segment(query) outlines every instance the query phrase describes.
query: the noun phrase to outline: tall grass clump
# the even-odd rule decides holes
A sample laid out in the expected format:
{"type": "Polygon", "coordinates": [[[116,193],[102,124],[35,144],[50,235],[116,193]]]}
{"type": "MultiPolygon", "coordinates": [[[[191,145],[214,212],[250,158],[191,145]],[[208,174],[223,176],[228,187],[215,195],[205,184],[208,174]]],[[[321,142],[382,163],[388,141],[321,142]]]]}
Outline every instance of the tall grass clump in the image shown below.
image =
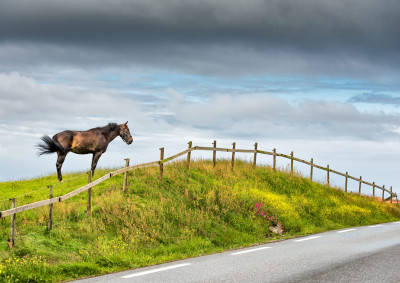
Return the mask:
{"type": "MultiPolygon", "coordinates": [[[[54,206],[54,229],[46,231],[47,207],[18,214],[16,245],[11,251],[7,245],[10,221],[8,217],[0,220],[0,282],[53,282],[93,275],[107,273],[236,248],[333,229],[400,220],[400,209],[392,205],[380,203],[372,198],[353,194],[312,182],[302,176],[279,171],[275,172],[269,167],[254,167],[245,161],[236,161],[234,170],[229,161],[220,160],[214,168],[211,161],[199,160],[190,164],[190,171],[184,162],[175,162],[164,167],[164,177],[160,179],[157,167],[136,170],[129,173],[127,192],[122,192],[122,176],[109,179],[93,189],[93,210],[90,218],[86,214],[86,194],[82,194],[54,206]],[[284,229],[283,235],[271,233],[269,226],[278,220],[284,229]]],[[[45,182],[56,182],[56,176],[44,178],[45,182]]],[[[29,192],[21,182],[21,192],[29,192]]],[[[64,194],[74,188],[59,189],[64,194]]],[[[77,180],[81,179],[83,184],[88,180],[77,175],[77,180]]],[[[4,191],[5,185],[0,183],[0,192],[4,191]]],[[[97,178],[106,172],[97,172],[97,178]]],[[[47,185],[38,181],[38,186],[47,185]]],[[[13,189],[19,191],[17,184],[13,189]]]]}

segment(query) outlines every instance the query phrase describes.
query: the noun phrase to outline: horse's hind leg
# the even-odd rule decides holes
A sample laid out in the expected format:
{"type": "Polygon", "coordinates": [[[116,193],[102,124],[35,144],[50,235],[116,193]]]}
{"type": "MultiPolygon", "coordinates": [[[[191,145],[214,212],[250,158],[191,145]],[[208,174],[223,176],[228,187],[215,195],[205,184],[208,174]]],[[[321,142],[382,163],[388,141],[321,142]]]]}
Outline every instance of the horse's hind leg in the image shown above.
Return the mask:
{"type": "Polygon", "coordinates": [[[62,179],[61,169],[66,156],[66,154],[60,154],[58,151],[57,153],[58,156],[56,166],[57,169],[58,179],[61,183],[62,179]]]}

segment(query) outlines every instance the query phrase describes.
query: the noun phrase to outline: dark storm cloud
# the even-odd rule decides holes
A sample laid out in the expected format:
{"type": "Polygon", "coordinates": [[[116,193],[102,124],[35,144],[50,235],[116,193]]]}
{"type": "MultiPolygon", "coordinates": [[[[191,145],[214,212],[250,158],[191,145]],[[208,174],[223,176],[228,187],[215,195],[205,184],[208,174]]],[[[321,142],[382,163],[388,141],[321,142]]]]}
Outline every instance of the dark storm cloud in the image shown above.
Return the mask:
{"type": "Polygon", "coordinates": [[[263,1],[234,0],[226,1],[186,1],[180,0],[160,1],[152,0],[130,1],[75,1],[26,1],[6,1],[0,3],[0,61],[11,65],[10,55],[20,64],[66,63],[84,65],[110,64],[143,65],[191,70],[195,72],[213,72],[238,73],[273,71],[279,73],[320,73],[341,76],[354,73],[363,76],[385,71],[393,72],[400,63],[400,32],[399,1],[391,0],[375,1],[369,0],[335,1],[312,0],[304,1],[291,1],[287,0],[263,1]]]}

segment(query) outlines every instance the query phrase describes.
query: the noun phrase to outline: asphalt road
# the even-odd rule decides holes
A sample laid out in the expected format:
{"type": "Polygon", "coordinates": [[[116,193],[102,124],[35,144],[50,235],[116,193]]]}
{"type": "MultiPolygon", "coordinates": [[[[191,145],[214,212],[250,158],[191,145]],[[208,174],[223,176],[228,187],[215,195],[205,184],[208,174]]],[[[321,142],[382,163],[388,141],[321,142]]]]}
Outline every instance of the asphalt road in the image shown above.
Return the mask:
{"type": "Polygon", "coordinates": [[[305,237],[293,239],[237,250],[158,265],[78,281],[79,283],[98,282],[252,282],[391,282],[400,282],[400,222],[351,228],[326,232],[305,237]]]}

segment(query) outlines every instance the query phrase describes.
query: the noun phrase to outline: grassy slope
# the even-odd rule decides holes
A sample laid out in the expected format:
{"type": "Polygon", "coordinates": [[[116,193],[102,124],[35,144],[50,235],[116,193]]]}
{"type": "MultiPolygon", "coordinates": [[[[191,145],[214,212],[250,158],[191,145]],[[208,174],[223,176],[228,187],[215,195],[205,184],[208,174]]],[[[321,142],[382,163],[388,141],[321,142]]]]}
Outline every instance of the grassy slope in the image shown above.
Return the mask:
{"type": "MultiPolygon", "coordinates": [[[[85,217],[86,193],[54,206],[55,226],[51,232],[46,232],[47,218],[47,207],[18,214],[16,246],[11,252],[4,241],[8,238],[10,217],[0,220],[0,282],[13,282],[17,279],[34,282],[47,281],[57,281],[110,272],[147,265],[266,242],[273,240],[346,227],[400,220],[400,208],[387,204],[382,204],[372,198],[348,194],[336,189],[331,189],[298,176],[293,176],[284,172],[274,172],[268,167],[252,168],[250,164],[238,161],[233,171],[229,161],[219,161],[215,169],[209,161],[198,161],[191,164],[191,169],[187,171],[185,163],[180,162],[165,166],[163,181],[159,181],[158,168],[139,169],[130,174],[128,194],[121,194],[122,177],[113,178],[95,188],[93,198],[94,206],[92,217],[85,217]],[[284,236],[273,235],[268,231],[269,223],[255,213],[255,203],[261,203],[271,216],[276,213],[285,228],[284,236]]],[[[40,187],[57,181],[55,175],[34,180],[0,184],[1,199],[34,190],[34,185],[40,187]],[[14,193],[8,192],[11,184],[14,193]]],[[[69,183],[55,186],[55,195],[71,190],[71,184],[78,186],[84,184],[88,176],[76,174],[76,178],[69,183]]],[[[42,199],[47,193],[46,189],[17,200],[21,203],[42,199]]],[[[3,202],[2,210],[10,202],[3,202]]],[[[106,172],[97,172],[97,178],[106,172]]]]}

